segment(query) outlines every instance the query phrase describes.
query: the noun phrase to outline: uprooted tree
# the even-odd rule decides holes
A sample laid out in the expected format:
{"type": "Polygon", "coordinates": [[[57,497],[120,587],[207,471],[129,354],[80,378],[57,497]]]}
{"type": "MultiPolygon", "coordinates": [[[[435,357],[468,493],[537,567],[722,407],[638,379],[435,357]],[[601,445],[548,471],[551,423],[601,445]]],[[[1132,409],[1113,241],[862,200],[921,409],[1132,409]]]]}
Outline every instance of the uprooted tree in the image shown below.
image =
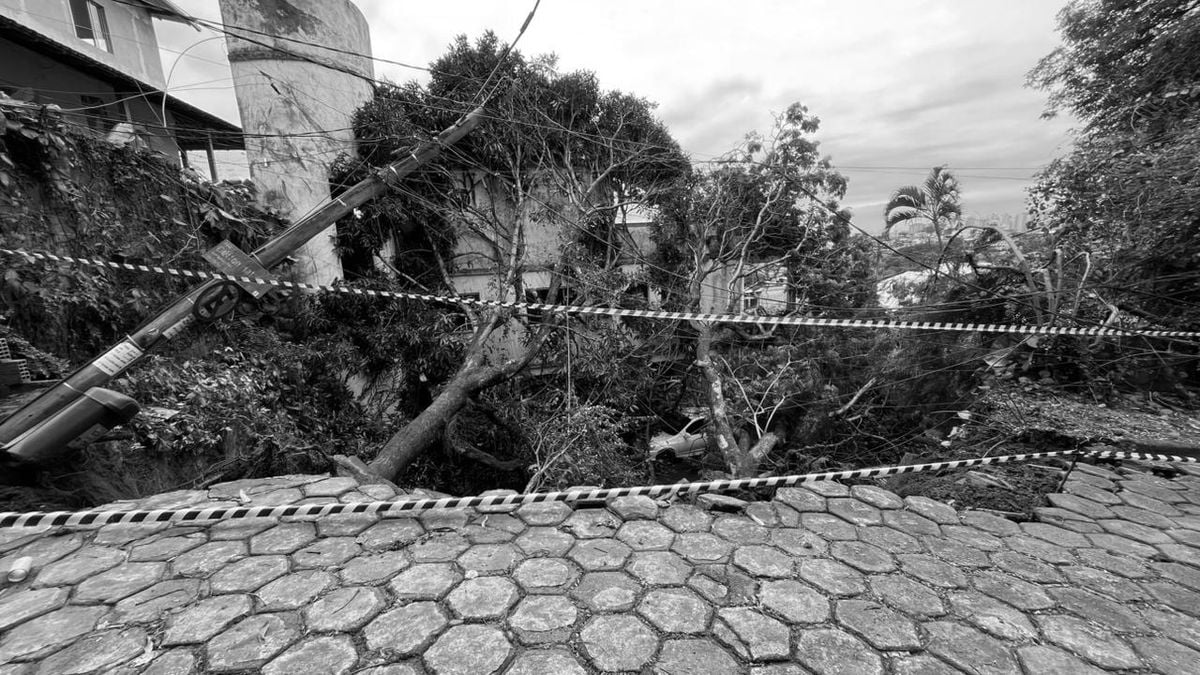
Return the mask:
{"type": "MultiPolygon", "coordinates": [[[[485,98],[485,119],[471,135],[402,186],[399,192],[366,208],[359,219],[343,224],[341,242],[352,270],[368,275],[376,264],[389,269],[399,287],[454,296],[471,293],[490,301],[566,300],[565,286],[581,289],[582,267],[612,267],[617,211],[625,205],[641,199],[690,170],[676,142],[654,116],[650,102],[621,92],[603,90],[591,72],[556,73],[553,57],[527,58],[504,47],[490,32],[473,43],[461,36],[431,67],[431,82],[384,88],[356,114],[356,132],[366,164],[383,165],[421,139],[423,129],[440,128],[485,98]],[[396,243],[393,256],[383,254],[389,241],[396,243]]],[[[479,392],[507,380],[526,369],[557,328],[555,317],[492,307],[463,306],[445,311],[459,316],[468,328],[456,364],[442,379],[407,368],[428,390],[430,402],[389,439],[369,466],[377,475],[392,479],[441,439],[455,418],[479,392]]],[[[460,445],[452,449],[498,469],[515,468],[482,448],[460,445]]],[[[350,182],[361,169],[347,162],[339,181],[350,182]]]]}
{"type": "MultiPolygon", "coordinates": [[[[829,307],[861,302],[869,284],[855,284],[846,259],[854,248],[843,245],[848,236],[848,216],[836,203],[845,194],[846,180],[819,151],[813,136],[820,122],[797,102],[780,115],[768,135],[750,134],[741,146],[715,162],[710,169],[694,172],[679,189],[659,202],[660,220],[656,241],[661,286],[667,291],[667,302],[676,308],[694,312],[741,313],[758,279],[785,277],[789,302],[784,310],[816,315],[829,307]]],[[[710,322],[694,322],[694,358],[704,380],[709,411],[709,432],[731,474],[738,476],[752,475],[781,438],[773,423],[784,402],[786,383],[797,376],[787,371],[804,359],[788,360],[778,373],[767,378],[764,390],[752,395],[739,388],[739,399],[748,404],[746,424],[735,424],[727,392],[737,377],[722,356],[718,342],[737,338],[737,332],[710,322]]],[[[740,337],[753,341],[754,335],[740,337]]]]}

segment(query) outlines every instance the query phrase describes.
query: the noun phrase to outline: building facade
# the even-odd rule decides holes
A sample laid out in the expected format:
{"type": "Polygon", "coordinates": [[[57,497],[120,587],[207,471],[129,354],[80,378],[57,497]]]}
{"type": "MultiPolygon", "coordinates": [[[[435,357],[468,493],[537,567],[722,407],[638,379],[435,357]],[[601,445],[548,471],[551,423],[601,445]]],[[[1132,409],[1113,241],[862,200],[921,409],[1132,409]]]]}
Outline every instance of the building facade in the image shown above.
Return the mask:
{"type": "Polygon", "coordinates": [[[75,130],[120,142],[136,142],[179,161],[183,150],[243,149],[242,133],[239,127],[165,93],[166,84],[154,26],[154,19],[189,23],[187,16],[167,0],[0,0],[0,92],[14,99],[36,105],[57,105],[75,130]]]}

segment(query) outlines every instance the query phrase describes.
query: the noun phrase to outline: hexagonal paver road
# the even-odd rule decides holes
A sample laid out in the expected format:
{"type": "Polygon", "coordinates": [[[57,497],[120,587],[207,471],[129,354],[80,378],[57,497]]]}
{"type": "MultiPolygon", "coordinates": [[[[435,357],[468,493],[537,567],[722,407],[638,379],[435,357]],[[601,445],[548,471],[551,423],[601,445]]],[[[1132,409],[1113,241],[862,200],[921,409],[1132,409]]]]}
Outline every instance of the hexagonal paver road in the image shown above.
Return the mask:
{"type": "MultiPolygon", "coordinates": [[[[922,497],[901,498],[876,486],[822,482],[778,490],[775,499],[713,514],[697,504],[622,497],[602,509],[543,503],[485,512],[461,509],[384,519],[370,516],[42,529],[0,531],[0,574],[23,556],[34,561],[29,578],[0,588],[0,675],[176,673],[566,674],[623,671],[670,674],[901,673],[1200,672],[1200,467],[1128,462],[1121,467],[1080,464],[1033,522],[1012,522],[992,513],[962,512],[922,497]]],[[[389,499],[402,494],[390,487],[321,476],[286,476],[170,493],[113,508],[329,502],[389,499]]]]}

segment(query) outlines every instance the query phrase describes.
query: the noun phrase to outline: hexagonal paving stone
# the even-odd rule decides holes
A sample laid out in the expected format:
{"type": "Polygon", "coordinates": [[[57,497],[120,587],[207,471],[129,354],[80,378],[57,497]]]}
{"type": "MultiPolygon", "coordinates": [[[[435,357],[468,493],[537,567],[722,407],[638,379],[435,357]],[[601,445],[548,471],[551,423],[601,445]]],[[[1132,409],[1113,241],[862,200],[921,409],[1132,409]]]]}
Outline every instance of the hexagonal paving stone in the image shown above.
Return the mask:
{"type": "Polygon", "coordinates": [[[1195,672],[1197,666],[1200,662],[1200,652],[1165,638],[1156,636],[1145,638],[1135,638],[1132,642],[1137,653],[1157,672],[1186,674],[1195,672]]]}
{"type": "Polygon", "coordinates": [[[853,596],[864,592],[866,588],[863,575],[859,572],[847,566],[836,561],[825,559],[808,559],[800,561],[798,568],[800,576],[807,582],[831,595],[840,596],[853,596]]]}
{"type": "Polygon", "coordinates": [[[250,552],[255,555],[278,554],[289,554],[312,542],[316,537],[316,529],[314,524],[310,522],[293,522],[279,524],[254,536],[250,540],[250,552]]]}
{"type": "Polygon", "coordinates": [[[569,637],[570,629],[578,617],[578,610],[567,597],[544,595],[540,596],[528,596],[521,601],[508,619],[509,626],[515,630],[523,643],[530,644],[565,641],[569,637]]]}
{"type": "Polygon", "coordinates": [[[666,551],[643,551],[634,553],[630,561],[625,567],[627,571],[647,585],[652,586],[681,585],[685,583],[693,568],[689,563],[676,554],[666,551]]]}
{"type": "Polygon", "coordinates": [[[512,646],[500,630],[493,626],[473,625],[463,625],[450,628],[425,652],[423,658],[429,670],[437,675],[487,675],[497,672],[507,659],[512,650],[512,646]]]}
{"type": "Polygon", "coordinates": [[[742,546],[735,549],[733,556],[733,563],[754,577],[778,578],[787,578],[794,575],[793,559],[778,549],[771,546],[742,546]]]}
{"type": "Polygon", "coordinates": [[[246,543],[242,541],[215,541],[190,550],[178,557],[171,564],[172,570],[177,576],[207,577],[231,562],[245,557],[247,550],[246,543]]]}
{"type": "Polygon", "coordinates": [[[241,594],[210,597],[190,606],[183,611],[168,618],[166,624],[166,631],[161,643],[165,646],[201,643],[211,638],[235,621],[249,615],[253,609],[253,600],[249,595],[241,594]]]}
{"type": "Polygon", "coordinates": [[[305,611],[305,624],[310,632],[351,632],[360,628],[377,615],[388,603],[383,591],[379,588],[358,586],[360,587],[345,587],[334,590],[307,607],[305,611]]]}
{"type": "Polygon", "coordinates": [[[991,564],[986,552],[955,539],[944,537],[931,537],[927,536],[922,538],[924,545],[936,556],[958,567],[987,567],[991,564]]]}
{"type": "Polygon", "coordinates": [[[191,579],[178,579],[161,582],[142,591],[126,598],[117,603],[114,616],[115,620],[125,623],[139,623],[157,621],[163,613],[192,603],[199,598],[202,588],[200,580],[191,579]]]}
{"type": "Polygon", "coordinates": [[[417,517],[428,533],[441,530],[448,531],[457,531],[465,527],[473,514],[470,509],[460,508],[440,508],[421,511],[417,517]]]}
{"type": "Polygon", "coordinates": [[[297,675],[343,673],[348,673],[358,660],[357,651],[351,638],[344,635],[333,636],[311,637],[293,646],[266,665],[262,672],[266,675],[297,675]]]}
{"type": "Polygon", "coordinates": [[[849,498],[833,498],[828,501],[827,507],[829,513],[840,517],[853,525],[861,526],[882,524],[882,512],[877,508],[860,500],[849,498]]]}
{"type": "Polygon", "coordinates": [[[1119,553],[1115,554],[1099,549],[1077,549],[1077,556],[1082,563],[1098,569],[1102,569],[1130,579],[1136,579],[1145,578],[1152,575],[1143,560],[1119,553]]]}
{"type": "Polygon", "coordinates": [[[658,649],[658,639],[648,626],[638,619],[627,615],[603,615],[592,618],[580,633],[581,644],[584,652],[594,667],[605,671],[638,670],[649,662],[658,649]]]}
{"type": "Polygon", "coordinates": [[[867,543],[859,541],[848,542],[841,541],[832,543],[829,554],[848,565],[866,573],[876,573],[889,572],[896,569],[896,563],[892,556],[882,549],[867,543]]]}
{"type": "Polygon", "coordinates": [[[590,571],[617,570],[621,568],[632,553],[631,549],[623,543],[612,539],[588,539],[577,542],[568,553],[568,557],[572,559],[585,570],[590,571]]]}
{"type": "Polygon", "coordinates": [[[245,558],[228,565],[213,575],[210,581],[210,587],[213,593],[242,593],[254,591],[288,572],[290,564],[287,557],[282,555],[258,555],[245,558]]]}
{"type": "Polygon", "coordinates": [[[1104,668],[1112,669],[1141,667],[1141,661],[1134,652],[1123,640],[1084,621],[1075,617],[1056,615],[1040,615],[1034,617],[1046,639],[1104,668]]]}
{"type": "Polygon", "coordinates": [[[1121,602],[1132,602],[1146,599],[1146,595],[1135,583],[1104,570],[1099,570],[1085,566],[1070,566],[1059,569],[1067,578],[1070,585],[1078,588],[1091,590],[1100,595],[1121,602]]]}
{"type": "Polygon", "coordinates": [[[380,521],[358,534],[355,540],[366,552],[374,552],[396,550],[415,542],[424,534],[424,529],[417,520],[410,518],[399,518],[397,519],[385,519],[380,521]]]}
{"type": "Polygon", "coordinates": [[[991,513],[980,511],[966,511],[960,517],[963,523],[997,536],[1008,536],[1020,533],[1022,525],[1003,517],[991,513]]]}
{"type": "Polygon", "coordinates": [[[1048,646],[1033,645],[1017,648],[1018,657],[1028,673],[1065,673],[1093,675],[1101,675],[1105,672],[1088,664],[1074,656],[1062,650],[1048,646]]]}
{"type": "Polygon", "coordinates": [[[704,600],[688,589],[678,588],[656,589],[649,592],[638,606],[638,612],[660,630],[669,633],[689,633],[694,634],[703,632],[707,626],[712,614],[712,609],[704,600]]]}
{"type": "Polygon", "coordinates": [[[867,579],[873,593],[885,603],[900,611],[913,616],[935,618],[946,614],[946,608],[940,596],[921,583],[899,574],[873,575],[867,579]]]}
{"type": "Polygon", "coordinates": [[[799,512],[792,508],[777,502],[768,502],[756,501],[749,504],[745,511],[746,516],[769,529],[780,527],[795,527],[799,525],[799,512]]]}
{"type": "Polygon", "coordinates": [[[125,563],[89,578],[77,586],[73,600],[77,605],[95,602],[113,603],[151,586],[159,581],[166,571],[167,565],[162,562],[145,562],[141,563],[125,563]]]}
{"type": "Polygon", "coordinates": [[[950,506],[924,496],[911,496],[903,498],[907,509],[940,525],[945,524],[957,524],[961,521],[956,511],[950,506]]]}
{"type": "Polygon", "coordinates": [[[624,496],[608,499],[607,508],[620,518],[627,521],[636,520],[654,520],[658,513],[658,506],[652,498],[641,495],[635,496],[624,496]]]}
{"type": "Polygon", "coordinates": [[[1062,608],[1085,619],[1119,632],[1147,632],[1147,626],[1132,610],[1099,595],[1079,588],[1049,588],[1048,591],[1058,602],[1062,608]]]}
{"type": "Polygon", "coordinates": [[[463,576],[448,563],[424,563],[414,565],[394,577],[388,585],[398,600],[440,600],[463,576]]]}
{"type": "Polygon", "coordinates": [[[1195,566],[1173,563],[1156,563],[1152,565],[1161,575],[1187,587],[1194,590],[1200,590],[1200,566],[1195,566]]]}
{"type": "Polygon", "coordinates": [[[797,641],[797,656],[801,663],[819,673],[851,673],[867,675],[884,672],[882,662],[878,654],[861,641],[840,630],[832,629],[802,631],[797,641]]]}
{"type": "Polygon", "coordinates": [[[93,630],[108,611],[108,607],[98,606],[67,606],[42,615],[13,628],[0,637],[0,663],[7,663],[12,660],[20,659],[24,660],[44,657],[93,630]]]}
{"type": "Polygon", "coordinates": [[[823,555],[828,551],[828,543],[823,539],[814,533],[800,528],[781,527],[772,529],[769,538],[769,543],[794,557],[805,557],[823,555]]]}
{"type": "Polygon", "coordinates": [[[579,575],[575,566],[565,559],[557,558],[531,558],[523,561],[518,565],[513,574],[513,578],[529,593],[546,593],[562,591],[571,585],[579,575]]]}
{"type": "Polygon", "coordinates": [[[342,494],[358,487],[358,483],[353,478],[345,477],[332,477],[305,485],[302,490],[306,497],[336,497],[342,494]]]}
{"type": "Polygon", "coordinates": [[[903,499],[894,493],[876,486],[866,485],[856,485],[850,487],[850,497],[880,509],[902,509],[904,505],[903,499]]]}
{"type": "Polygon", "coordinates": [[[293,553],[290,557],[297,569],[310,568],[325,568],[336,567],[356,556],[361,552],[361,546],[351,537],[327,537],[319,540],[293,553]]]}
{"type": "Polygon", "coordinates": [[[710,528],[713,520],[712,516],[700,509],[690,504],[673,504],[662,512],[659,518],[660,522],[676,532],[707,532],[710,528]]]}
{"type": "Polygon", "coordinates": [[[928,638],[926,649],[966,672],[978,673],[982,675],[996,675],[1020,672],[1018,665],[1005,644],[975,629],[955,622],[942,621],[923,624],[928,638]]]}
{"type": "Polygon", "coordinates": [[[864,600],[841,600],[837,602],[835,611],[838,622],[863,638],[878,650],[915,650],[922,647],[914,623],[906,617],[878,603],[864,600]]]}
{"type": "Polygon", "coordinates": [[[992,561],[997,568],[1008,573],[1036,583],[1060,583],[1064,580],[1061,574],[1053,567],[1031,557],[1014,551],[1002,551],[991,554],[992,561]]]}
{"type": "Polygon", "coordinates": [[[820,512],[826,510],[826,498],[808,489],[792,487],[778,489],[775,496],[776,500],[799,512],[820,512]]]}
{"type": "Polygon", "coordinates": [[[1052,607],[1055,603],[1040,586],[1025,581],[997,571],[985,571],[974,574],[971,580],[974,587],[980,591],[1024,611],[1035,611],[1052,607]]]}
{"type": "Polygon", "coordinates": [[[732,551],[733,547],[730,543],[714,535],[706,533],[684,533],[678,535],[672,545],[671,550],[681,555],[694,563],[711,563],[724,561],[732,551]]]}
{"type": "Polygon", "coordinates": [[[126,629],[114,629],[92,634],[45,659],[39,664],[38,673],[57,673],[73,675],[83,673],[106,673],[116,671],[119,666],[143,654],[150,643],[150,638],[142,628],[128,628],[126,629]]]}
{"type": "Polygon", "coordinates": [[[714,635],[746,658],[757,660],[775,660],[786,659],[790,652],[789,642],[790,634],[786,626],[778,621],[752,608],[739,607],[719,609],[718,614],[719,629],[714,627],[714,635]]]}
{"type": "Polygon", "coordinates": [[[950,593],[947,597],[955,614],[983,630],[1001,639],[1017,641],[1037,638],[1037,632],[1024,613],[1000,601],[976,591],[957,591],[950,593]]]}
{"type": "Polygon", "coordinates": [[[516,545],[529,556],[564,556],[576,540],[570,535],[559,531],[552,527],[531,527],[515,539],[516,545]]]}
{"type": "Polygon", "coordinates": [[[0,597],[0,632],[63,606],[66,602],[71,590],[70,588],[48,588],[36,590],[29,589],[12,591],[0,597]]]}
{"type": "Polygon", "coordinates": [[[617,539],[627,544],[635,551],[644,550],[663,550],[668,549],[675,537],[675,533],[658,522],[645,520],[624,523],[617,532],[617,539]]]}
{"type": "Polygon", "coordinates": [[[447,598],[447,605],[456,616],[469,620],[492,619],[502,617],[518,599],[517,586],[507,579],[499,577],[481,577],[464,581],[452,590],[447,598]]]}
{"type": "Polygon", "coordinates": [[[435,562],[449,562],[453,561],[471,546],[462,534],[452,531],[438,531],[430,534],[410,546],[407,550],[414,562],[422,563],[435,562]]]}
{"type": "Polygon", "coordinates": [[[125,555],[122,551],[112,548],[89,546],[74,552],[59,560],[36,571],[31,588],[75,585],[88,578],[115,567],[124,561],[125,555]]]}
{"type": "Polygon", "coordinates": [[[321,570],[303,570],[282,577],[265,585],[255,593],[264,611],[294,610],[307,605],[316,597],[336,585],[336,579],[331,573],[321,570]]]}
{"type": "Polygon", "coordinates": [[[367,625],[363,631],[367,647],[372,650],[384,650],[389,654],[399,657],[420,653],[448,624],[448,618],[435,602],[414,602],[386,612],[367,625]]]}
{"type": "Polygon", "coordinates": [[[134,546],[129,554],[129,560],[134,562],[147,561],[168,561],[195,547],[202,545],[207,540],[203,534],[197,533],[193,534],[159,538],[152,541],[134,546]]]}
{"type": "Polygon", "coordinates": [[[767,541],[769,533],[767,528],[748,517],[726,515],[715,518],[711,528],[712,533],[734,544],[760,544],[767,541]]]}
{"type": "Polygon", "coordinates": [[[547,503],[531,503],[525,504],[518,508],[514,515],[530,526],[554,526],[560,524],[573,514],[573,509],[568,505],[562,502],[551,502],[547,503]]]}
{"type": "Polygon", "coordinates": [[[830,615],[829,602],[825,597],[812,588],[799,582],[790,580],[762,582],[759,594],[763,606],[777,614],[792,624],[805,624],[820,623],[828,620],[830,615]]]}
{"type": "Polygon", "coordinates": [[[210,670],[217,672],[226,672],[259,668],[300,638],[300,631],[294,616],[282,614],[258,614],[245,619],[209,641],[205,648],[210,670]]]}
{"type": "Polygon", "coordinates": [[[375,554],[358,556],[346,563],[338,574],[343,582],[353,584],[367,584],[380,583],[389,579],[411,564],[406,553],[402,551],[390,551],[375,554]]]}
{"type": "Polygon", "coordinates": [[[519,654],[506,671],[506,675],[586,675],[586,672],[572,653],[564,649],[547,649],[545,650],[528,650],[519,654]]]}
{"type": "Polygon", "coordinates": [[[855,527],[841,518],[829,513],[802,513],[801,518],[801,524],[803,528],[812,532],[827,540],[857,540],[857,532],[855,527]]]}
{"type": "Polygon", "coordinates": [[[739,673],[740,668],[737,662],[728,652],[715,642],[708,639],[691,638],[687,639],[671,639],[664,642],[659,658],[655,666],[656,673],[667,675],[713,675],[739,673]]]}
{"type": "Polygon", "coordinates": [[[927,536],[941,536],[941,530],[939,524],[912,511],[883,511],[883,521],[886,526],[914,537],[927,536]]]}
{"type": "Polygon", "coordinates": [[[803,487],[810,490],[819,495],[826,497],[847,497],[849,494],[849,488],[843,484],[827,480],[804,482],[803,487]]]}
{"type": "Polygon", "coordinates": [[[521,550],[512,544],[482,544],[472,546],[458,558],[459,565],[465,571],[473,571],[479,574],[496,574],[510,571],[519,559],[523,557],[521,550]]]}
{"type": "Polygon", "coordinates": [[[1041,561],[1056,565],[1069,564],[1076,562],[1075,554],[1071,549],[1048,542],[1044,540],[1025,535],[1016,535],[1005,538],[1005,542],[1013,551],[1037,558],[1041,561]]]}
{"type": "Polygon", "coordinates": [[[571,596],[596,612],[608,612],[625,611],[633,608],[641,589],[637,582],[623,572],[591,572],[584,575],[577,586],[570,591],[571,596]]]}
{"type": "Polygon", "coordinates": [[[609,511],[602,509],[578,509],[573,513],[560,525],[560,529],[580,539],[608,538],[614,535],[622,524],[621,520],[609,511]]]}
{"type": "Polygon", "coordinates": [[[928,555],[908,554],[901,554],[896,557],[901,570],[928,584],[944,588],[966,587],[969,581],[965,574],[957,568],[928,555]]]}
{"type": "Polygon", "coordinates": [[[912,536],[891,527],[881,526],[865,526],[858,529],[859,540],[890,553],[923,553],[924,549],[919,540],[912,536]]]}

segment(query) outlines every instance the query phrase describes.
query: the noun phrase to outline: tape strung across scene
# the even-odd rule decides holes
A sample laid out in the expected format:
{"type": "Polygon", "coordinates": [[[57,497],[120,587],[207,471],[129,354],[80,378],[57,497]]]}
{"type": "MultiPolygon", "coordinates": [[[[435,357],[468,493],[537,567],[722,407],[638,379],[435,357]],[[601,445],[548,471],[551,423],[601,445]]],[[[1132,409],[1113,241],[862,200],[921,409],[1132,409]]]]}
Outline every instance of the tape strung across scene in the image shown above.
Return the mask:
{"type": "Polygon", "coordinates": [[[1198,462],[1198,458],[1119,451],[1067,451],[1018,454],[927,463],[786,476],[677,483],[666,485],[563,491],[541,493],[348,503],[296,505],[278,505],[154,510],[0,513],[0,528],[50,526],[93,526],[114,524],[178,522],[202,522],[261,517],[323,517],[341,514],[392,514],[451,508],[516,506],[529,503],[590,501],[626,496],[660,497],[705,492],[721,492],[741,489],[786,487],[814,481],[865,478],[1067,456],[1118,459],[1135,459],[1171,462],[1198,462]]]}
{"type": "Polygon", "coordinates": [[[941,322],[922,322],[875,319],[839,319],[787,316],[697,313],[487,300],[337,286],[310,285],[287,281],[238,276],[214,272],[163,267],[0,248],[0,254],[19,256],[36,260],[101,267],[206,280],[223,280],[260,285],[268,285],[307,292],[327,292],[473,307],[491,307],[563,314],[642,318],[663,320],[815,327],[893,329],[1047,335],[1108,336],[1200,339],[1200,331],[1140,330],[1106,327],[1073,327],[941,322]]]}

